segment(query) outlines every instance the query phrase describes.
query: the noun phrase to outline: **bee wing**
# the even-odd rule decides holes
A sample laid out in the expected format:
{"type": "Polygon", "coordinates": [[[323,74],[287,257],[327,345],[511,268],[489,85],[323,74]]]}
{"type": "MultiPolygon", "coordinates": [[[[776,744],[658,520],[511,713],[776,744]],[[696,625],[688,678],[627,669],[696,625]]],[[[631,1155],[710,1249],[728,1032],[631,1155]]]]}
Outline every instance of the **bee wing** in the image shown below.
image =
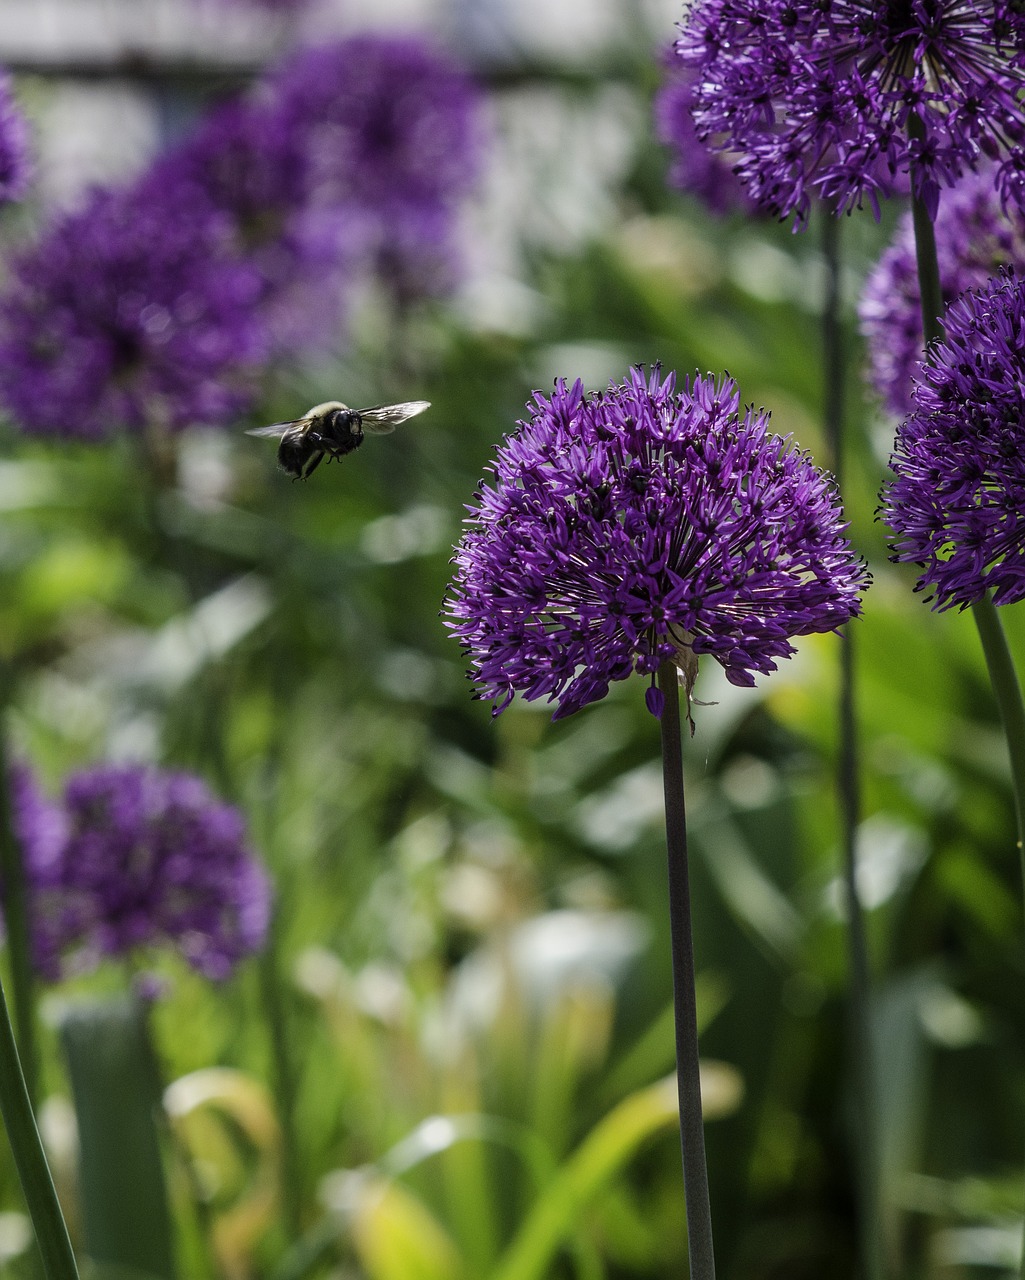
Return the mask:
{"type": "Polygon", "coordinates": [[[301,426],[308,421],[305,417],[296,420],[281,422],[257,428],[247,429],[246,434],[256,437],[265,438],[280,438],[288,432],[301,426]]]}
{"type": "Polygon", "coordinates": [[[395,426],[421,413],[431,406],[429,401],[412,401],[397,404],[377,406],[358,410],[363,430],[371,434],[383,434],[392,432],[395,426]]]}

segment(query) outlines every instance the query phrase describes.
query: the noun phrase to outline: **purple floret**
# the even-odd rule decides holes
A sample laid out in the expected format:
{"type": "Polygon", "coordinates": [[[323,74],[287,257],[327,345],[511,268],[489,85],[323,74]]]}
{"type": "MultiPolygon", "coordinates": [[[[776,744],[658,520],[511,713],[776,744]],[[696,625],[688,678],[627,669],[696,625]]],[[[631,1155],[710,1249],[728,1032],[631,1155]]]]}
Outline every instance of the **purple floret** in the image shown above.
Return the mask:
{"type": "Polygon", "coordinates": [[[455,556],[456,578],[446,605],[447,623],[466,651],[481,697],[493,699],[500,712],[518,691],[528,700],[547,696],[558,719],[607,694],[610,683],[636,672],[650,676],[667,657],[689,673],[696,655],[708,654],[722,665],[733,684],[746,685],[794,652],[790,637],[834,630],[860,611],[860,593],[869,584],[865,568],[849,547],[835,487],[804,453],[768,431],[768,414],[741,409],[733,380],[696,377],[677,390],[674,377],[633,369],[626,382],[585,396],[581,383],[558,381],[551,397],[535,392],[530,418],[499,447],[491,484],[483,484],[455,556]]]}
{"type": "Polygon", "coordinates": [[[754,200],[803,225],[814,197],[844,212],[867,201],[874,210],[910,176],[927,209],[935,215],[939,193],[988,156],[995,164],[995,178],[1005,201],[1025,202],[1025,131],[1019,97],[1025,84],[1025,11],[1016,0],[831,0],[696,0],[683,21],[676,54],[698,76],[694,109],[699,138],[736,156],[738,171],[754,200]]]}
{"type": "MultiPolygon", "coordinates": [[[[892,413],[903,418],[913,411],[911,395],[914,375],[924,353],[920,294],[912,220],[909,213],[902,220],[892,243],[868,277],[859,306],[859,319],[868,344],[870,382],[892,413]]],[[[942,198],[935,226],[936,247],[944,304],[948,304],[962,292],[983,286],[1005,266],[1025,272],[1025,214],[1016,204],[1003,209],[992,170],[989,165],[977,174],[969,174],[942,198]]]]}
{"type": "Polygon", "coordinates": [[[76,774],[67,783],[62,806],[43,800],[25,768],[15,771],[13,793],[16,827],[23,847],[30,889],[33,941],[37,968],[50,980],[94,965],[105,957],[123,957],[171,945],[196,970],[215,981],[227,978],[240,960],[262,947],[269,923],[270,891],[268,876],[247,847],[243,819],[236,809],[218,802],[201,780],[183,773],[164,772],[143,766],[100,766],[76,774]]]}
{"type": "Polygon", "coordinates": [[[932,591],[933,608],[966,607],[990,590],[997,605],[1025,599],[1025,288],[1020,278],[1006,273],[983,289],[966,293],[949,307],[944,318],[945,339],[931,349],[931,364],[921,366],[912,392],[913,412],[898,431],[890,466],[896,476],[884,494],[881,516],[894,532],[893,560],[918,564],[923,569],[915,589],[932,591]]]}
{"type": "Polygon", "coordinates": [[[37,434],[99,439],[121,430],[155,426],[174,431],[193,424],[220,425],[232,420],[251,400],[255,368],[264,351],[264,336],[253,310],[260,288],[256,271],[230,254],[229,231],[224,216],[164,192],[162,200],[142,189],[94,190],[81,209],[58,217],[36,243],[13,261],[10,281],[0,302],[0,402],[24,430],[37,434]]]}

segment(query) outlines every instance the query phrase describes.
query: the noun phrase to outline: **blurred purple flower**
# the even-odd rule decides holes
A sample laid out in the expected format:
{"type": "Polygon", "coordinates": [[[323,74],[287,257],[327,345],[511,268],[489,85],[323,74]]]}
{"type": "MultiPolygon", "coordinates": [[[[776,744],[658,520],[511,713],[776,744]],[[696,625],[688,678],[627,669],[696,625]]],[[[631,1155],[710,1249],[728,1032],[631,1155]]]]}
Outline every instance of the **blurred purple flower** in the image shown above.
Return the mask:
{"type": "MultiPolygon", "coordinates": [[[[861,328],[868,342],[869,380],[890,411],[900,418],[913,412],[912,385],[918,362],[924,358],[921,306],[913,227],[910,212],[902,219],[892,242],[868,277],[858,308],[861,328]]],[[[983,286],[1005,266],[1025,272],[1025,213],[1015,204],[1003,210],[992,171],[988,166],[976,174],[969,174],[942,198],[934,228],[944,304],[948,304],[962,292],[983,286]]]]}
{"type": "MultiPolygon", "coordinates": [[[[503,710],[518,690],[528,700],[547,696],[559,719],[606,695],[610,683],[636,671],[652,677],[663,659],[675,660],[690,687],[697,655],[708,654],[723,666],[730,681],[745,686],[794,652],[790,636],[834,630],[860,611],[859,593],[869,584],[866,571],[849,546],[835,488],[804,454],[768,431],[768,414],[748,409],[741,418],[738,392],[732,380],[695,377],[676,391],[674,378],[632,370],[626,382],[586,396],[579,380],[570,388],[560,379],[551,398],[535,392],[530,419],[498,449],[493,485],[482,485],[466,533],[455,551],[456,576],[445,610],[447,623],[466,651],[481,694],[503,710]]],[[[658,714],[658,696],[647,703],[658,714]]]]}
{"type": "Polygon", "coordinates": [[[923,569],[915,590],[934,589],[934,609],[971,605],[990,590],[997,605],[1025,599],[1025,346],[1025,282],[1008,272],[979,290],[966,292],[948,308],[944,320],[944,339],[930,349],[930,363],[921,365],[914,385],[911,416],[899,427],[890,466],[896,477],[883,494],[881,516],[895,533],[892,560],[917,564],[923,569]]]}
{"type": "Polygon", "coordinates": [[[13,260],[10,279],[0,298],[0,401],[19,425],[30,433],[94,439],[155,425],[174,431],[193,424],[219,425],[231,420],[251,399],[253,374],[264,351],[264,334],[253,309],[261,286],[255,270],[231,255],[226,217],[167,191],[160,196],[143,188],[93,191],[80,210],[59,216],[33,245],[13,260]]]}
{"type": "Polygon", "coordinates": [[[270,77],[270,90],[309,158],[313,193],[332,205],[352,203],[375,210],[393,205],[450,204],[473,188],[480,156],[479,92],[461,69],[417,37],[366,34],[300,50],[270,77]]]}
{"type": "Polygon", "coordinates": [[[61,806],[44,795],[39,786],[31,769],[23,762],[15,762],[10,767],[11,806],[15,830],[21,849],[24,870],[30,892],[55,885],[59,876],[63,851],[66,842],[68,828],[66,818],[61,806]]]}
{"type": "Polygon", "coordinates": [[[239,7],[246,7],[272,14],[280,13],[285,15],[300,12],[310,7],[312,0],[216,0],[216,2],[226,7],[232,5],[239,7]]]}
{"type": "Polygon", "coordinates": [[[758,208],[735,173],[729,156],[718,152],[699,139],[692,113],[696,75],[692,69],[683,66],[670,55],[665,65],[665,81],[655,97],[653,108],[657,139],[671,149],[672,157],[669,178],[672,185],[702,202],[710,213],[721,217],[735,212],[752,213],[758,208]]]}
{"type": "Polygon", "coordinates": [[[243,819],[236,809],[217,801],[198,777],[140,766],[100,766],[75,774],[67,783],[62,806],[42,799],[26,768],[16,769],[12,791],[16,828],[23,847],[30,888],[35,964],[48,979],[91,967],[105,957],[126,956],[139,950],[170,944],[201,974],[216,981],[228,977],[239,961],[262,947],[269,923],[270,887],[267,875],[246,846],[243,819]]]}
{"type": "Polygon", "coordinates": [[[420,38],[367,34],[299,51],[270,78],[269,90],[284,123],[309,163],[307,197],[314,208],[343,210],[362,227],[365,253],[401,295],[411,280],[438,288],[452,281],[458,256],[455,235],[456,211],[479,177],[483,152],[482,95],[463,70],[420,38]],[[432,265],[425,275],[420,259],[424,254],[432,265]]]}
{"type": "Polygon", "coordinates": [[[754,199],[803,225],[815,196],[845,212],[867,200],[877,212],[880,199],[892,194],[900,175],[909,173],[928,210],[934,215],[940,191],[988,156],[996,163],[995,176],[1005,201],[1025,202],[1025,133],[1019,97],[1025,85],[1025,12],[1016,0],[906,0],[899,4],[855,0],[697,0],[685,15],[676,49],[681,62],[697,73],[694,112],[699,138],[738,157],[737,169],[754,199]]]}
{"type": "Polygon", "coordinates": [[[0,204],[16,201],[24,195],[28,187],[31,175],[28,126],[25,118],[14,99],[9,78],[6,73],[0,72],[0,204]]]}
{"type": "Polygon", "coordinates": [[[205,210],[210,218],[223,217],[229,230],[233,253],[255,270],[259,279],[259,314],[276,354],[316,345],[334,347],[339,336],[357,229],[343,211],[310,208],[309,161],[299,133],[283,113],[263,97],[225,101],[210,112],[192,134],[158,158],[141,185],[156,201],[174,191],[184,205],[205,210]]]}

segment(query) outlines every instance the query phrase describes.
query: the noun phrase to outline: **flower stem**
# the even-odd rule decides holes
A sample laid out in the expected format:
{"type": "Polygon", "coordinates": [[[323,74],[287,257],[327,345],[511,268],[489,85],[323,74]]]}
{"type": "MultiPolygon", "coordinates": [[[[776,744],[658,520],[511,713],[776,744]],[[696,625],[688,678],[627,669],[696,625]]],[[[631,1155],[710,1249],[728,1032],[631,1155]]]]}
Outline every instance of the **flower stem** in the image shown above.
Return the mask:
{"type": "MultiPolygon", "coordinates": [[[[992,687],[996,698],[1010,757],[1012,788],[1016,813],[1017,845],[1022,878],[1022,889],[1025,896],[1025,707],[1020,684],[997,607],[988,593],[972,605],[972,611],[983,649],[992,687]]],[[[1019,1262],[1019,1277],[1025,1280],[1025,1234],[1019,1262]]]]}
{"type": "MultiPolygon", "coordinates": [[[[871,977],[865,920],[858,887],[857,834],[861,811],[855,685],[854,633],[849,625],[841,634],[838,715],[839,750],[836,782],[840,817],[843,875],[850,974],[849,1023],[854,1052],[854,1100],[857,1130],[854,1145],[858,1166],[862,1274],[866,1280],[881,1280],[885,1276],[883,1222],[879,1169],[878,1112],[871,1018],[871,977]]],[[[826,273],[822,313],[822,334],[824,377],[824,424],[829,460],[838,488],[842,489],[845,461],[843,444],[846,361],[841,318],[840,219],[832,209],[822,209],[822,242],[826,273]]]]}
{"type": "Polygon", "coordinates": [[[40,1251],[46,1280],[78,1280],[78,1270],[65,1223],[41,1143],[18,1054],[5,995],[0,983],[0,1109],[40,1251]]]}
{"type": "MultiPolygon", "coordinates": [[[[1009,751],[1018,836],[1017,845],[1022,874],[1023,896],[1025,901],[1025,789],[1025,708],[1020,684],[997,607],[988,593],[971,607],[980,637],[992,686],[995,693],[1009,751]]],[[[1025,1255],[1021,1272],[1025,1276],[1025,1255]]]]}
{"type": "Polygon", "coordinates": [[[691,1280],[714,1280],[715,1273],[711,1219],[701,1101],[692,927],[691,917],[678,677],[675,664],[665,660],[658,671],[658,683],[664,698],[661,728],[668,863],[668,871],[680,1125],[688,1232],[688,1244],[691,1280]]]}
{"type": "Polygon", "coordinates": [[[943,310],[942,293],[934,229],[933,224],[921,200],[912,195],[912,210],[923,329],[923,340],[925,348],[942,337],[942,326],[940,318],[943,310]]]}
{"type": "MultiPolygon", "coordinates": [[[[1021,867],[1023,896],[1025,896],[1025,707],[1020,684],[997,608],[987,593],[971,606],[1005,735],[1010,759],[1012,788],[1016,814],[1017,846],[1021,867]]],[[[942,293],[934,231],[931,220],[920,199],[915,194],[912,182],[912,206],[922,310],[924,338],[927,346],[942,337],[942,293]]],[[[1019,1263],[1019,1278],[1025,1280],[1025,1231],[1019,1263]]]]}
{"type": "Polygon", "coordinates": [[[34,1106],[38,1073],[38,1060],[35,1031],[35,1003],[30,940],[28,893],[23,854],[15,833],[10,770],[4,721],[4,699],[0,692],[0,874],[3,884],[3,914],[6,931],[12,995],[20,1060],[30,1103],[34,1106]]]}

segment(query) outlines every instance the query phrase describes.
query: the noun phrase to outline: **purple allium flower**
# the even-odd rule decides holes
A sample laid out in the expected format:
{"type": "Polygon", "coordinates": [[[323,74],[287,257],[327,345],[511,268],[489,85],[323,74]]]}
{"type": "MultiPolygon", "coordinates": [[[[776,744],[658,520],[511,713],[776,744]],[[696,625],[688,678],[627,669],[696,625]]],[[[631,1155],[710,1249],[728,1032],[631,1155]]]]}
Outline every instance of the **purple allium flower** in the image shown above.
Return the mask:
{"type": "Polygon", "coordinates": [[[1025,202],[1025,131],[1019,97],[1025,85],[1025,10],[1014,0],[831,0],[696,0],[683,22],[676,53],[698,75],[694,111],[699,137],[738,156],[737,170],[755,200],[804,224],[813,195],[847,212],[867,199],[876,211],[880,198],[891,195],[901,175],[910,175],[927,208],[934,215],[939,192],[988,155],[996,164],[995,177],[1005,199],[1025,202]]]}
{"type": "Polygon", "coordinates": [[[31,894],[35,960],[41,974],[51,979],[98,962],[102,957],[121,956],[152,946],[171,945],[201,974],[216,981],[227,977],[241,958],[261,948],[269,922],[270,881],[246,846],[243,820],[237,810],[216,800],[201,780],[186,774],[130,765],[97,767],[75,774],[67,783],[62,807],[44,802],[24,770],[15,772],[13,793],[16,827],[24,848],[31,894]]]}
{"type": "Polygon", "coordinates": [[[311,209],[309,164],[301,133],[266,97],[230,100],[214,108],[191,135],[159,157],[141,185],[157,201],[173,191],[182,203],[206,210],[211,218],[221,217],[229,230],[233,253],[254,269],[260,281],[259,315],[279,353],[316,345],[334,348],[338,337],[346,298],[346,280],[359,229],[343,210],[311,209]]]}
{"type": "Polygon", "coordinates": [[[311,182],[321,198],[332,205],[353,203],[373,209],[399,204],[448,204],[466,194],[476,181],[480,146],[479,93],[464,71],[417,37],[366,34],[300,50],[271,77],[270,87],[285,117],[302,140],[311,164],[311,182]]]}
{"type": "MultiPolygon", "coordinates": [[[[912,219],[909,213],[902,220],[892,243],[868,277],[859,306],[859,319],[868,345],[870,382],[892,413],[902,418],[914,411],[910,393],[917,365],[924,357],[920,293],[912,219]]],[[[966,290],[982,287],[1005,266],[1025,271],[1025,213],[1015,204],[1003,210],[992,171],[988,166],[976,174],[968,174],[953,190],[944,194],[934,227],[943,298],[946,305],[966,290]]]]}
{"type": "Polygon", "coordinates": [[[913,412],[898,431],[890,465],[896,477],[884,493],[881,516],[895,533],[892,559],[922,566],[916,589],[934,588],[934,608],[966,607],[990,590],[997,605],[1025,598],[1025,285],[1021,278],[1006,273],[980,290],[966,293],[948,308],[944,321],[945,338],[931,349],[931,363],[921,366],[913,389],[913,412]]]}
{"type": "Polygon", "coordinates": [[[481,692],[503,710],[517,690],[530,700],[544,696],[557,703],[556,719],[606,695],[610,683],[636,672],[652,676],[664,658],[676,660],[690,685],[697,655],[711,654],[734,684],[748,685],[794,651],[790,636],[834,630],[860,611],[859,593],[868,585],[867,572],[847,543],[838,497],[830,480],[787,440],[769,433],[766,412],[739,411],[739,394],[733,380],[696,377],[676,391],[674,375],[662,380],[657,367],[648,379],[636,368],[625,383],[585,396],[579,380],[570,388],[560,379],[550,397],[535,392],[529,419],[499,447],[491,485],[482,485],[466,533],[455,551],[456,579],[445,609],[448,625],[463,644],[481,692]]]}
{"type": "Polygon", "coordinates": [[[671,58],[666,63],[665,82],[656,95],[653,106],[656,132],[659,141],[671,149],[672,157],[669,179],[673,186],[701,201],[712,215],[722,216],[735,212],[751,213],[757,208],[733,170],[731,159],[712,149],[698,137],[692,112],[696,72],[671,58]]]}
{"type": "Polygon", "coordinates": [[[14,99],[7,74],[0,71],[0,204],[18,200],[25,194],[31,177],[31,165],[29,157],[29,132],[26,120],[14,99]]]}
{"type": "MultiPolygon", "coordinates": [[[[302,147],[309,164],[309,200],[314,207],[344,210],[362,225],[367,252],[377,264],[394,271],[400,254],[405,261],[399,273],[399,284],[422,273],[417,259],[423,254],[436,263],[455,261],[454,222],[456,207],[474,186],[480,172],[483,140],[480,93],[464,71],[417,37],[363,35],[298,51],[271,79],[268,87],[283,121],[302,147]]],[[[449,265],[427,273],[434,282],[450,277],[449,265]]]]}
{"type": "Polygon", "coordinates": [[[259,296],[259,280],[254,269],[230,255],[229,229],[223,216],[165,191],[160,199],[143,187],[119,190],[95,189],[80,210],[60,216],[11,266],[11,278],[0,296],[0,401],[23,429],[32,433],[98,439],[122,429],[139,430],[149,425],[175,430],[194,424],[224,424],[251,399],[253,374],[266,342],[253,308],[259,296]]]}
{"type": "Polygon", "coordinates": [[[44,795],[31,769],[21,761],[9,765],[9,775],[13,828],[21,849],[22,861],[29,892],[33,893],[55,884],[59,876],[63,850],[67,837],[67,822],[61,806],[44,795]]]}

